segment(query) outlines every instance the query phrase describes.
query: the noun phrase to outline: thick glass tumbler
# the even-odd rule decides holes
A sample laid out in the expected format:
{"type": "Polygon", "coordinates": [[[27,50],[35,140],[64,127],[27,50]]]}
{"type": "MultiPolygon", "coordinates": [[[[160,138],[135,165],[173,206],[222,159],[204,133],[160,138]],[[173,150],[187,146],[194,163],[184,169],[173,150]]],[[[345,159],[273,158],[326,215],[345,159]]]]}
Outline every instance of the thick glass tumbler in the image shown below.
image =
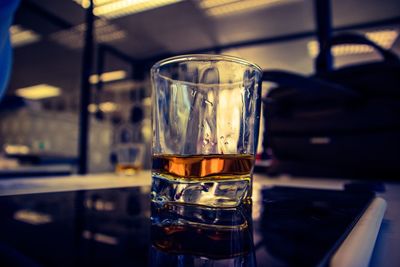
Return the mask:
{"type": "Polygon", "coordinates": [[[152,120],[153,124],[152,179],[152,201],[161,203],[191,204],[215,207],[234,207],[251,200],[252,178],[259,128],[261,81],[262,72],[259,67],[244,60],[235,57],[215,55],[184,55],[163,60],[155,64],[151,70],[153,90],[153,109],[152,120]]]}

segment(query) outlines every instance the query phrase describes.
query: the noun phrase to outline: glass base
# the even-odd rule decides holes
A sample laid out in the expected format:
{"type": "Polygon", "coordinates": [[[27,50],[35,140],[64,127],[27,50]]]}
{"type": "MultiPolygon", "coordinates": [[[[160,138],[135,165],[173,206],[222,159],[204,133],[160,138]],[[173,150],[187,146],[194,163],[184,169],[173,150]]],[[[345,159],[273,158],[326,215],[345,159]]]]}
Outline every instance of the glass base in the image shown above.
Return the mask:
{"type": "Polygon", "coordinates": [[[161,204],[173,203],[180,204],[202,205],[211,207],[226,208],[237,207],[242,203],[251,201],[251,178],[248,176],[235,176],[231,179],[218,179],[210,177],[209,179],[193,180],[166,178],[156,173],[152,173],[152,184],[151,195],[152,201],[161,204]]]}

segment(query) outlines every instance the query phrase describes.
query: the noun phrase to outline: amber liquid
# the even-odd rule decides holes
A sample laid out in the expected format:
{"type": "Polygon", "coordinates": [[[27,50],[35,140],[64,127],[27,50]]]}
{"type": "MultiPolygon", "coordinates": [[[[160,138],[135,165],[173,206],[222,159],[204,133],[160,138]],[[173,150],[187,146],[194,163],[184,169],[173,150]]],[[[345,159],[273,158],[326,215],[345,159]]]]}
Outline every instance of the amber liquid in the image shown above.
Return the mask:
{"type": "Polygon", "coordinates": [[[153,155],[153,171],[163,175],[174,177],[177,179],[194,180],[206,180],[211,178],[220,180],[227,179],[231,179],[238,176],[250,176],[254,163],[254,156],[250,155],[227,154],[225,155],[192,155],[188,156],[172,155],[153,155]]]}
{"type": "Polygon", "coordinates": [[[250,203],[252,191],[251,175],[254,161],[254,156],[250,155],[241,155],[225,154],[223,155],[191,155],[187,156],[177,155],[153,155],[152,180],[152,200],[160,203],[171,202],[183,204],[203,205],[214,207],[235,207],[242,203],[250,203]]]}

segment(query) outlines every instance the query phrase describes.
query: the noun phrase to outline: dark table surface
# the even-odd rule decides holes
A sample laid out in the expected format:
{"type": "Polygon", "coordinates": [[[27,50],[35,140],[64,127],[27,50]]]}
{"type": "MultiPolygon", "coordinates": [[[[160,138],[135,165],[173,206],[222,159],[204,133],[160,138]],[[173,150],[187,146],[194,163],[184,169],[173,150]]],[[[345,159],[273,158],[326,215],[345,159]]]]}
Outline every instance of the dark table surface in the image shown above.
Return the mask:
{"type": "Polygon", "coordinates": [[[0,266],[319,266],[327,263],[331,254],[372,197],[369,193],[357,194],[340,191],[324,191],[278,187],[257,188],[260,197],[251,205],[245,205],[237,209],[225,210],[212,210],[204,208],[173,206],[167,208],[151,205],[149,200],[150,186],[144,186],[122,188],[72,191],[65,192],[26,194],[0,197],[0,266]]]}

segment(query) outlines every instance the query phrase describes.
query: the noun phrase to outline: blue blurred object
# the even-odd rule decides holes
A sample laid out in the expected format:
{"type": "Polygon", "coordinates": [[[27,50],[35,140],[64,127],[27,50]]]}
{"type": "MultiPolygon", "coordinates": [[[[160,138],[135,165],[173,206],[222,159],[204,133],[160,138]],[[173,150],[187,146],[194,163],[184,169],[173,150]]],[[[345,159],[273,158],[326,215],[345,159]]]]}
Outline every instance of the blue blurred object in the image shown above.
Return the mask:
{"type": "Polygon", "coordinates": [[[12,22],[13,15],[19,3],[19,0],[2,0],[0,3],[0,99],[1,99],[7,86],[10,75],[11,69],[12,57],[12,53],[10,39],[9,28],[12,22]]]}

